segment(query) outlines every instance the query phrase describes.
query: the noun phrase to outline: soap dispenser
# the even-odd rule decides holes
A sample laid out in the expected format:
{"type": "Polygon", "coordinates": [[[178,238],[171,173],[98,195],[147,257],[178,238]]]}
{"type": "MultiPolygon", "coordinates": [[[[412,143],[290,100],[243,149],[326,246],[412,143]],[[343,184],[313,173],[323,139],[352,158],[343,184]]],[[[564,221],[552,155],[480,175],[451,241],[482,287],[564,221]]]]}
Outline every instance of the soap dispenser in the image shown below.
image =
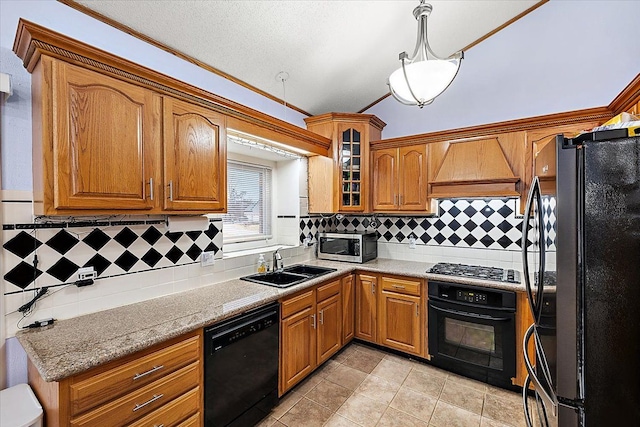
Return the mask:
{"type": "Polygon", "coordinates": [[[257,264],[257,272],[259,273],[263,273],[267,272],[267,266],[266,261],[264,257],[264,254],[260,254],[259,257],[257,264]]]}

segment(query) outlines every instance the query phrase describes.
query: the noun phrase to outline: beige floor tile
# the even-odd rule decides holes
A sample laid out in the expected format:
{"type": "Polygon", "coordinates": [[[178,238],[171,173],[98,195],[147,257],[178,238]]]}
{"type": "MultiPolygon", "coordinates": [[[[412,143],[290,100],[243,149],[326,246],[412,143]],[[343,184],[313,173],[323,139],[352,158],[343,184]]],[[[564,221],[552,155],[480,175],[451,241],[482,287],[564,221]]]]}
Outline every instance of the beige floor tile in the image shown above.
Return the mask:
{"type": "Polygon", "coordinates": [[[411,366],[398,363],[386,359],[382,359],[376,367],[371,373],[371,374],[385,379],[391,382],[402,384],[407,376],[411,370],[411,366]]]}
{"type": "Polygon", "coordinates": [[[363,426],[375,426],[387,407],[379,402],[362,395],[354,394],[338,409],[337,414],[338,414],[354,422],[363,426]]]}
{"type": "Polygon", "coordinates": [[[355,351],[352,355],[343,362],[344,365],[348,366],[366,373],[368,374],[372,372],[375,367],[376,367],[382,358],[380,355],[374,354],[370,354],[369,352],[355,351]]]}
{"type": "Polygon", "coordinates": [[[445,379],[441,377],[432,375],[429,373],[412,369],[412,370],[407,377],[403,385],[417,391],[427,394],[438,399],[445,383],[445,379]]]}
{"type": "Polygon", "coordinates": [[[271,427],[279,421],[274,417],[270,415],[265,418],[258,423],[257,423],[255,427],[271,427]]]}
{"type": "Polygon", "coordinates": [[[356,350],[362,352],[370,354],[370,355],[379,357],[381,359],[385,357],[388,353],[383,350],[378,349],[373,347],[361,344],[355,344],[357,345],[356,350]]]}
{"type": "Polygon", "coordinates": [[[369,375],[360,385],[355,392],[388,405],[395,396],[400,386],[399,384],[390,382],[382,378],[371,375],[369,375]]]}
{"type": "Polygon", "coordinates": [[[324,378],[328,375],[338,367],[342,364],[334,360],[330,359],[330,360],[326,361],[321,367],[317,369],[313,375],[319,376],[323,378],[324,378]]]}
{"type": "Polygon", "coordinates": [[[454,405],[479,415],[483,414],[482,413],[484,398],[484,393],[480,391],[460,384],[455,382],[451,382],[447,381],[440,395],[440,400],[454,405]]]}
{"type": "Polygon", "coordinates": [[[367,374],[363,372],[347,366],[340,365],[328,374],[325,379],[334,383],[342,386],[350,390],[355,390],[362,382],[367,376],[367,374]]]}
{"type": "Polygon", "coordinates": [[[429,422],[437,401],[437,399],[409,388],[402,386],[390,404],[390,406],[394,408],[418,418],[426,422],[429,422]]]}
{"type": "Polygon", "coordinates": [[[449,376],[449,372],[445,370],[435,367],[425,362],[418,361],[412,360],[412,368],[418,371],[427,373],[431,375],[443,378],[447,378],[449,376]]]}
{"type": "Polygon", "coordinates": [[[475,414],[442,401],[438,401],[430,422],[430,426],[439,427],[479,427],[481,418],[480,414],[475,414]]]}
{"type": "Polygon", "coordinates": [[[483,427],[511,427],[506,424],[484,417],[482,417],[481,420],[480,426],[483,427]]]}
{"type": "Polygon", "coordinates": [[[377,427],[427,427],[428,423],[397,410],[389,406],[385,412],[380,420],[376,426],[377,427]]]}
{"type": "Polygon", "coordinates": [[[480,391],[485,392],[487,388],[486,384],[466,377],[450,373],[447,378],[447,382],[455,382],[464,386],[470,387],[480,391]]]}
{"type": "Polygon", "coordinates": [[[520,427],[525,427],[526,423],[524,417],[524,410],[521,402],[515,402],[511,399],[507,399],[497,396],[486,394],[483,409],[482,416],[504,423],[511,426],[520,427]]]}
{"type": "Polygon", "coordinates": [[[323,427],[361,427],[357,424],[337,414],[334,414],[326,423],[323,427]]]}
{"type": "Polygon", "coordinates": [[[306,394],[306,398],[307,398],[329,409],[334,412],[343,404],[352,393],[351,391],[341,386],[325,380],[322,380],[319,384],[306,394]]]}
{"type": "Polygon", "coordinates": [[[522,392],[516,392],[489,385],[487,385],[487,394],[507,400],[512,402],[517,405],[522,405],[522,392]]]}
{"type": "Polygon", "coordinates": [[[281,399],[276,407],[271,410],[271,416],[277,419],[281,418],[285,413],[299,401],[302,399],[303,395],[294,391],[290,391],[281,399]]]}
{"type": "Polygon", "coordinates": [[[333,412],[326,408],[306,398],[303,398],[298,402],[278,420],[288,427],[320,427],[332,416],[333,412]]]}
{"type": "Polygon", "coordinates": [[[292,391],[302,394],[307,394],[311,390],[319,383],[323,381],[323,377],[318,375],[314,373],[307,378],[299,384],[294,387],[292,391]]]}

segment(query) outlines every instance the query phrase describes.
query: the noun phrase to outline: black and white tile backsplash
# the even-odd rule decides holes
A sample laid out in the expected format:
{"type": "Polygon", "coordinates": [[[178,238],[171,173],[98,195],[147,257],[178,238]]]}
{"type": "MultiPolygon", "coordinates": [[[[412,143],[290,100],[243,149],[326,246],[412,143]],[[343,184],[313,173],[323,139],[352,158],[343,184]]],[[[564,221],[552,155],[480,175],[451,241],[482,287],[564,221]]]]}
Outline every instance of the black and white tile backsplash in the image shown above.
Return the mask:
{"type": "MultiPolygon", "coordinates": [[[[310,235],[315,239],[318,232],[329,231],[377,231],[379,235],[379,242],[394,243],[408,243],[411,236],[415,236],[417,244],[505,250],[520,250],[523,218],[517,214],[516,199],[453,199],[440,201],[438,216],[428,217],[371,215],[367,216],[352,215],[341,217],[311,216],[300,219],[300,242],[310,235]]],[[[548,250],[555,251],[555,198],[546,196],[543,200],[543,222],[545,226],[548,250]]]]}
{"type": "Polygon", "coordinates": [[[36,279],[39,287],[75,281],[78,268],[93,266],[99,278],[109,277],[193,263],[198,261],[202,251],[214,251],[216,259],[221,256],[222,244],[222,220],[210,218],[208,230],[203,231],[167,232],[163,221],[137,221],[81,223],[75,222],[23,224],[4,224],[2,261],[5,266],[4,281],[16,287],[6,286],[5,292],[28,288],[36,279]],[[38,264],[34,267],[34,255],[37,255],[38,264]]]}

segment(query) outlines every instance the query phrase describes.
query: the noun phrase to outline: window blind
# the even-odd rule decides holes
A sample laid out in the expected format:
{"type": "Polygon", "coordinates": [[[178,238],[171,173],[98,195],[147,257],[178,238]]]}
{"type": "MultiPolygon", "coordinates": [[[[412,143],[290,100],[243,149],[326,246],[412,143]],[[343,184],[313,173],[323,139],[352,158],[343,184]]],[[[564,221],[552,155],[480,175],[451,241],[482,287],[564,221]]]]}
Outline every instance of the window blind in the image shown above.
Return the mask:
{"type": "Polygon", "coordinates": [[[225,243],[229,243],[263,239],[271,237],[271,230],[272,210],[271,206],[272,192],[272,172],[270,167],[233,161],[229,160],[227,164],[228,199],[227,204],[227,213],[223,217],[223,239],[225,243]]]}

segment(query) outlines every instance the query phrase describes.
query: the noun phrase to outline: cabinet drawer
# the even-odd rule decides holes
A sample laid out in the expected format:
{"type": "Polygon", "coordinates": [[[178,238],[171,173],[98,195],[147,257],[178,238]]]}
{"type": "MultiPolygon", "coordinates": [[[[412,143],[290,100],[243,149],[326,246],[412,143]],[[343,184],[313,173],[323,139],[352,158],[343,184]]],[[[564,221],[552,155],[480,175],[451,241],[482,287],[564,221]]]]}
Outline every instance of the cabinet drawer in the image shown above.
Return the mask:
{"type": "Polygon", "coordinates": [[[129,425],[129,427],[160,426],[169,427],[178,425],[182,419],[186,421],[188,417],[198,411],[200,398],[200,388],[197,387],[161,407],[155,411],[129,425]]]}
{"type": "Polygon", "coordinates": [[[340,281],[338,280],[327,284],[322,285],[317,288],[317,302],[320,302],[336,294],[340,293],[341,288],[340,281]]]}
{"type": "Polygon", "coordinates": [[[177,426],[175,427],[199,427],[200,425],[200,413],[198,413],[193,415],[186,420],[181,423],[177,426]]]}
{"type": "Polygon", "coordinates": [[[306,308],[314,306],[314,290],[309,291],[304,293],[284,300],[281,304],[281,315],[282,319],[286,318],[306,308]]]}
{"type": "Polygon", "coordinates": [[[201,352],[199,336],[195,336],[153,353],[75,383],[70,385],[71,415],[74,416],[92,408],[102,403],[115,398],[154,381],[194,361],[198,360],[201,352]]]}
{"type": "Polygon", "coordinates": [[[416,281],[410,280],[392,278],[386,277],[382,277],[381,282],[382,291],[383,290],[400,293],[413,295],[420,296],[421,292],[421,281],[417,280],[416,281]]]}
{"type": "Polygon", "coordinates": [[[199,361],[187,366],[160,379],[115,400],[98,407],[91,411],[72,420],[70,424],[73,427],[104,426],[111,425],[124,425],[150,413],[191,389],[198,386],[201,375],[199,361]]]}

